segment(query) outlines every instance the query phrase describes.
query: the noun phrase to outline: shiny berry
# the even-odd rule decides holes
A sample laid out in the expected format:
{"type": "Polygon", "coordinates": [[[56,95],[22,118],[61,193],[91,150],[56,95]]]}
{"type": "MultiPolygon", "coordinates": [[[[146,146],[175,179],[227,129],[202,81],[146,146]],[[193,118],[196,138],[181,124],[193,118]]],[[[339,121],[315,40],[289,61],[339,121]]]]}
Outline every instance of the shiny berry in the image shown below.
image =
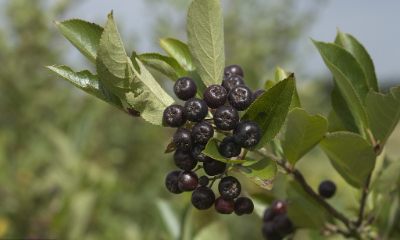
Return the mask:
{"type": "Polygon", "coordinates": [[[196,173],[192,171],[182,171],[178,176],[178,186],[180,190],[185,191],[192,191],[197,188],[198,182],[198,177],[196,173]]]}
{"type": "Polygon", "coordinates": [[[241,149],[241,147],[234,141],[233,136],[228,136],[224,138],[218,148],[220,154],[225,157],[228,158],[236,157],[236,156],[240,155],[241,149]]]}
{"type": "Polygon", "coordinates": [[[244,214],[250,214],[252,213],[254,209],[254,205],[251,199],[247,197],[240,197],[235,200],[235,210],[234,210],[236,215],[240,216],[244,214]]]}
{"type": "Polygon", "coordinates": [[[179,150],[181,149],[177,149],[174,154],[174,157],[173,155],[175,165],[181,169],[187,171],[191,170],[195,168],[197,164],[197,160],[195,160],[192,156],[190,152],[179,150]]]}
{"type": "Polygon", "coordinates": [[[236,109],[231,106],[225,105],[218,107],[213,117],[214,123],[219,129],[224,130],[232,130],[236,127],[239,122],[239,115],[236,109]]]}
{"type": "Polygon", "coordinates": [[[183,171],[177,170],[172,170],[167,176],[165,180],[165,184],[168,190],[172,193],[177,194],[182,193],[182,190],[179,189],[178,184],[178,175],[183,171]]]}
{"type": "Polygon", "coordinates": [[[198,181],[200,186],[207,186],[209,182],[209,178],[206,176],[202,176],[198,179],[200,180],[198,181]]]}
{"type": "Polygon", "coordinates": [[[283,238],[275,231],[273,222],[271,221],[267,221],[269,222],[265,222],[262,229],[262,234],[264,238],[264,239],[269,240],[282,240],[283,238]]]}
{"type": "Polygon", "coordinates": [[[192,137],[194,141],[193,142],[206,144],[208,141],[208,140],[212,138],[214,134],[214,129],[212,125],[209,123],[204,121],[195,124],[192,129],[192,137]]]}
{"type": "Polygon", "coordinates": [[[273,222],[273,226],[275,231],[282,237],[283,237],[292,232],[293,230],[293,225],[288,216],[286,215],[288,214],[282,214],[274,217],[273,222]]]}
{"type": "Polygon", "coordinates": [[[262,93],[263,93],[267,90],[264,89],[260,89],[260,90],[255,91],[253,95],[255,101],[262,93]]]}
{"type": "Polygon", "coordinates": [[[235,207],[235,201],[232,199],[227,199],[221,196],[215,200],[215,208],[218,213],[225,214],[230,214],[234,211],[235,207]]]}
{"type": "Polygon", "coordinates": [[[166,108],[163,113],[163,119],[166,124],[172,127],[179,127],[183,125],[186,121],[186,119],[184,116],[183,111],[183,107],[180,105],[175,104],[166,108]]]}
{"type": "Polygon", "coordinates": [[[228,96],[228,100],[229,104],[239,111],[242,111],[247,109],[251,104],[254,100],[254,98],[252,90],[248,87],[244,85],[238,85],[231,89],[228,96]]]}
{"type": "Polygon", "coordinates": [[[244,148],[249,148],[257,145],[259,142],[261,138],[261,129],[257,123],[251,120],[244,120],[240,122],[239,123],[236,128],[233,132],[233,135],[235,142],[244,148]]]}
{"type": "Polygon", "coordinates": [[[196,208],[200,210],[210,209],[209,208],[214,204],[215,200],[215,195],[212,189],[208,187],[202,186],[200,186],[193,191],[191,198],[192,205],[196,208]]]}
{"type": "Polygon", "coordinates": [[[224,105],[227,100],[227,96],[228,94],[225,88],[220,85],[210,85],[205,91],[203,95],[203,98],[204,100],[207,104],[209,108],[217,109],[218,107],[224,105]]]}
{"type": "Polygon", "coordinates": [[[225,88],[228,94],[235,86],[242,85],[246,85],[245,81],[241,76],[237,75],[231,75],[224,77],[224,78],[221,85],[225,88]]]}
{"type": "Polygon", "coordinates": [[[234,177],[232,176],[228,176],[223,178],[222,178],[220,182],[219,181],[218,189],[221,196],[227,199],[234,199],[238,197],[240,195],[241,191],[241,186],[240,182],[234,177]]]}
{"type": "Polygon", "coordinates": [[[226,163],[216,160],[210,160],[212,161],[208,161],[204,162],[203,167],[206,174],[210,176],[214,176],[220,174],[224,172],[226,168],[226,163]]]}
{"type": "Polygon", "coordinates": [[[242,67],[239,65],[230,65],[226,67],[225,66],[224,72],[224,76],[237,75],[242,76],[240,77],[244,77],[244,73],[242,67]]]}
{"type": "Polygon", "coordinates": [[[173,137],[173,141],[174,143],[177,148],[183,151],[189,151],[192,149],[193,145],[192,134],[190,130],[186,129],[178,129],[175,133],[173,137]]]}
{"type": "Polygon", "coordinates": [[[212,159],[208,156],[202,153],[206,146],[205,144],[197,143],[197,145],[196,143],[192,149],[191,154],[194,159],[200,162],[202,162],[211,161],[212,159]]]}
{"type": "Polygon", "coordinates": [[[330,198],[335,194],[336,190],[336,186],[332,181],[328,180],[322,182],[321,183],[318,190],[320,195],[325,198],[330,198]]]}
{"type": "Polygon", "coordinates": [[[195,96],[197,92],[197,86],[193,79],[192,79],[188,77],[182,77],[177,80],[174,85],[173,88],[175,95],[180,99],[185,101],[191,98],[195,97],[195,96]]]}
{"type": "Polygon", "coordinates": [[[208,108],[207,105],[203,99],[196,98],[192,98],[188,100],[187,100],[185,104],[183,109],[183,113],[187,120],[194,122],[200,122],[206,117],[208,112],[208,108]]]}
{"type": "Polygon", "coordinates": [[[271,204],[270,208],[271,208],[275,216],[278,215],[286,213],[286,205],[285,201],[284,201],[280,199],[275,199],[271,204]]]}

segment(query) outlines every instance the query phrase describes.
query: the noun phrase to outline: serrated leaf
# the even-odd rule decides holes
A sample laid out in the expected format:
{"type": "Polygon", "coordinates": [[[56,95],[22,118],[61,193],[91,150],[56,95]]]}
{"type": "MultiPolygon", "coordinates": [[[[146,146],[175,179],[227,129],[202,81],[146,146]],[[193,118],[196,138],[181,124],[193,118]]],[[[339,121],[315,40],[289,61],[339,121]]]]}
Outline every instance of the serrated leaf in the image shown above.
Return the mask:
{"type": "MultiPolygon", "coordinates": [[[[275,81],[278,82],[283,80],[287,78],[291,75],[295,73],[288,71],[287,71],[279,67],[277,67],[275,73],[275,81]]],[[[294,82],[295,86],[294,93],[292,100],[291,106],[289,111],[290,111],[297,107],[300,108],[301,106],[301,104],[299,96],[297,90],[297,88],[296,79],[294,75],[294,82]]]]}
{"type": "Polygon", "coordinates": [[[400,119],[400,85],[390,89],[388,93],[384,95],[371,90],[367,97],[367,112],[368,118],[370,122],[370,128],[375,140],[381,142],[381,150],[389,137],[398,123],[400,119]]]}
{"type": "Polygon", "coordinates": [[[348,51],[354,56],[361,65],[366,75],[368,86],[374,90],[374,91],[379,92],[379,88],[374,66],[373,62],[370,56],[362,44],[357,41],[352,35],[341,32],[338,28],[338,32],[335,41],[335,43],[348,51]]]}
{"type": "Polygon", "coordinates": [[[76,72],[67,66],[46,66],[48,68],[62,78],[66,80],[77,87],[90,94],[116,107],[121,110],[124,109],[120,99],[115,95],[108,90],[100,81],[97,76],[93,74],[87,70],[76,72]]]}
{"type": "Polygon", "coordinates": [[[301,159],[306,153],[316,146],[323,137],[326,132],[328,126],[328,122],[324,117],[320,115],[316,115],[312,116],[307,113],[304,109],[296,108],[289,113],[287,117],[284,125],[281,131],[281,143],[284,153],[286,157],[293,166],[295,165],[297,161],[301,159]]]}
{"type": "Polygon", "coordinates": [[[327,155],[335,168],[349,184],[355,187],[361,187],[365,186],[366,180],[374,168],[376,156],[372,146],[361,136],[357,134],[349,132],[336,132],[334,133],[326,134],[325,138],[321,140],[320,145],[327,155]]]}
{"type": "Polygon", "coordinates": [[[147,53],[143,54],[140,54],[138,57],[139,59],[143,64],[156,70],[163,74],[175,82],[178,78],[188,76],[186,72],[179,64],[174,58],[161,55],[162,54],[154,53],[147,53]]]}
{"type": "Polygon", "coordinates": [[[242,118],[243,119],[249,119],[254,121],[258,123],[262,131],[262,137],[260,141],[254,149],[255,151],[263,147],[271,141],[276,135],[280,130],[283,125],[289,110],[294,92],[294,76],[293,74],[286,79],[281,81],[272,87],[262,94],[259,98],[254,101],[242,118]]]}
{"type": "Polygon", "coordinates": [[[135,77],[133,80],[133,89],[140,89],[140,91],[126,93],[126,99],[128,103],[135,109],[141,113],[141,117],[147,121],[153,124],[163,126],[163,113],[166,107],[170,106],[174,102],[172,98],[164,91],[158,83],[140,61],[141,60],[136,59],[137,62],[140,69],[140,73],[135,70],[132,63],[127,57],[131,70],[134,71],[135,77]]]}
{"type": "Polygon", "coordinates": [[[240,163],[246,162],[246,160],[231,160],[221,155],[218,150],[218,142],[215,138],[211,138],[208,142],[205,148],[202,152],[204,154],[214,159],[222,162],[235,164],[240,163]]]}
{"type": "Polygon", "coordinates": [[[237,166],[240,172],[244,175],[251,181],[262,188],[267,189],[265,190],[270,190],[272,189],[276,179],[278,171],[276,162],[270,158],[266,157],[249,166],[243,166],[241,165],[237,166]]]}
{"type": "Polygon", "coordinates": [[[224,43],[223,21],[221,1],[219,0],[193,0],[189,7],[187,18],[187,34],[189,51],[200,77],[207,87],[214,84],[220,84],[222,81],[223,71],[225,66],[224,43]]]}
{"type": "Polygon", "coordinates": [[[102,27],[94,23],[87,22],[79,19],[72,19],[64,21],[61,22],[55,21],[55,23],[63,34],[79,51],[93,63],[96,63],[97,50],[99,43],[100,38],[103,31],[102,27]]]}
{"type": "Polygon", "coordinates": [[[226,240],[230,239],[229,237],[229,233],[225,224],[223,221],[214,221],[201,229],[196,235],[193,240],[208,240],[215,239],[222,240],[226,240]]]}

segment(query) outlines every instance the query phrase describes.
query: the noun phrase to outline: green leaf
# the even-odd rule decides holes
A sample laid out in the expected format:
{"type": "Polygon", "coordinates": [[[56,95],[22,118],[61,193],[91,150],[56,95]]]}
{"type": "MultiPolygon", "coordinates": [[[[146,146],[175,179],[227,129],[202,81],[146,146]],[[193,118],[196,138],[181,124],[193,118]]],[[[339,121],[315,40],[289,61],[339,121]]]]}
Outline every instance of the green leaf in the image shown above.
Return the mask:
{"type": "Polygon", "coordinates": [[[365,74],[361,66],[353,55],[346,50],[334,44],[315,41],[312,40],[319,51],[326,65],[330,70],[336,81],[338,88],[346,101],[351,111],[354,111],[357,115],[357,119],[366,127],[368,127],[368,122],[365,110],[366,99],[369,89],[365,74]]]}
{"type": "Polygon", "coordinates": [[[269,79],[264,83],[263,88],[263,89],[267,90],[275,85],[275,82],[269,79]]]}
{"type": "Polygon", "coordinates": [[[349,184],[355,187],[362,187],[364,186],[369,175],[372,171],[375,165],[375,160],[376,156],[372,146],[361,136],[357,134],[348,132],[334,132],[336,133],[326,134],[325,138],[321,140],[320,145],[328,156],[332,164],[335,168],[349,184]]]}
{"type": "Polygon", "coordinates": [[[97,76],[86,70],[80,72],[76,72],[67,66],[46,66],[48,68],[62,78],[63,78],[72,84],[86,92],[114,106],[121,110],[125,110],[119,98],[108,90],[99,80],[97,76]]]}
{"type": "Polygon", "coordinates": [[[375,140],[381,142],[381,150],[398,123],[400,119],[400,85],[390,89],[388,93],[384,95],[371,90],[367,97],[367,113],[370,123],[370,128],[375,140]]]}
{"type": "Polygon", "coordinates": [[[301,104],[300,99],[298,94],[297,89],[296,79],[293,73],[294,72],[287,71],[279,67],[278,66],[275,72],[275,79],[276,83],[283,80],[287,78],[293,74],[295,87],[291,105],[289,111],[290,111],[297,107],[300,108],[301,106],[301,104]]]}
{"type": "Polygon", "coordinates": [[[278,170],[277,169],[277,165],[275,161],[270,158],[266,157],[249,166],[243,166],[241,165],[237,166],[237,167],[243,175],[244,175],[251,181],[262,188],[267,189],[265,190],[270,190],[272,189],[276,179],[278,170]]]}
{"type": "Polygon", "coordinates": [[[259,143],[254,149],[256,150],[262,148],[272,140],[280,130],[283,125],[285,120],[288,113],[294,91],[294,75],[291,75],[286,79],[279,82],[275,85],[262,94],[259,98],[254,101],[245,114],[241,119],[249,119],[254,121],[258,123],[262,131],[262,137],[259,143]]]}
{"type": "Polygon", "coordinates": [[[331,132],[346,131],[346,129],[339,118],[334,110],[331,110],[327,118],[328,122],[328,127],[327,132],[331,132]]]}
{"type": "Polygon", "coordinates": [[[200,76],[207,87],[214,84],[220,84],[222,81],[223,72],[225,65],[224,45],[223,22],[221,0],[193,0],[189,8],[187,18],[187,31],[188,45],[193,61],[200,76]]]}
{"type": "Polygon", "coordinates": [[[139,60],[145,65],[154,69],[158,71],[171,79],[171,80],[176,81],[178,78],[188,76],[186,72],[179,64],[174,58],[161,55],[162,54],[154,53],[146,53],[138,56],[139,60]]]}
{"type": "Polygon", "coordinates": [[[275,71],[274,78],[276,83],[278,83],[278,82],[283,80],[287,78],[292,74],[293,74],[293,72],[287,71],[279,67],[277,67],[275,71]]]}
{"type": "Polygon", "coordinates": [[[208,142],[205,149],[201,152],[204,154],[216,160],[227,163],[232,163],[234,164],[246,162],[246,160],[229,160],[229,159],[224,157],[219,153],[218,148],[218,142],[215,138],[211,138],[208,142]]]}
{"type": "Polygon", "coordinates": [[[338,28],[338,32],[335,41],[335,43],[348,51],[354,56],[361,65],[366,75],[368,86],[374,90],[374,91],[379,92],[379,88],[374,66],[373,62],[370,56],[362,44],[357,41],[352,35],[341,32],[338,28]]]}
{"type": "Polygon", "coordinates": [[[140,73],[135,70],[129,58],[128,59],[132,71],[134,71],[135,76],[133,84],[134,89],[137,89],[133,92],[126,93],[126,99],[128,103],[136,110],[140,112],[142,118],[151,123],[157,125],[163,125],[163,113],[166,107],[170,106],[174,102],[172,98],[165,92],[157,82],[150,73],[138,59],[136,60],[140,69],[140,73]]]}
{"type": "Polygon", "coordinates": [[[281,132],[281,142],[284,153],[286,157],[293,166],[309,151],[316,146],[323,137],[326,132],[328,126],[328,122],[323,116],[319,115],[310,116],[306,111],[300,108],[296,108],[289,113],[287,117],[284,125],[281,132]]]}
{"type": "Polygon", "coordinates": [[[386,167],[384,171],[380,174],[376,182],[372,188],[385,196],[386,195],[390,192],[392,186],[396,184],[400,176],[400,159],[397,159],[399,160],[393,162],[386,167]]]}
{"type": "Polygon", "coordinates": [[[229,233],[225,224],[223,221],[214,221],[201,229],[194,238],[194,240],[208,240],[215,239],[222,240],[226,240],[230,239],[229,234],[229,233]]]}
{"type": "Polygon", "coordinates": [[[161,199],[156,200],[156,205],[161,216],[161,218],[166,228],[170,235],[173,239],[179,239],[181,233],[181,229],[182,227],[179,220],[178,214],[174,210],[169,202],[166,201],[161,199]]]}
{"type": "Polygon", "coordinates": [[[103,28],[97,24],[88,22],[78,19],[72,19],[64,21],[61,22],[55,21],[56,26],[57,26],[65,37],[86,57],[93,63],[96,63],[97,50],[102,32],[103,32],[103,28]]]}

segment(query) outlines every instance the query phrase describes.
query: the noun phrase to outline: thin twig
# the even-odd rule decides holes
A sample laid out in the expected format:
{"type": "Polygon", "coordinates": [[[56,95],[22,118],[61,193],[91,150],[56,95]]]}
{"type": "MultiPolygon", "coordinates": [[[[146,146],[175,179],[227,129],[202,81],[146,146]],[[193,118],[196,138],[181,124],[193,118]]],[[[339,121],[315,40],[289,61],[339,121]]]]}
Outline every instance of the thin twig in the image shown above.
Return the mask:
{"type": "Polygon", "coordinates": [[[355,224],[356,227],[359,227],[361,225],[363,218],[366,201],[367,196],[369,191],[369,186],[372,174],[369,174],[369,175],[366,182],[365,186],[363,188],[362,192],[362,196],[360,204],[359,214],[358,215],[358,219],[356,223],[355,224]]]}

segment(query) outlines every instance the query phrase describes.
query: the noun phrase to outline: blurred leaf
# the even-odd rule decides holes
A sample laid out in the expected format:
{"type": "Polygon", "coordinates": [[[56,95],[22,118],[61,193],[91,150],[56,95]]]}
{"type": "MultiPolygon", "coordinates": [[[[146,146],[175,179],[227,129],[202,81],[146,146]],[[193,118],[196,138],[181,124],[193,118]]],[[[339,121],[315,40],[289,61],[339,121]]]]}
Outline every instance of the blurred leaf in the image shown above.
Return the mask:
{"type": "Polygon", "coordinates": [[[375,92],[371,90],[367,97],[367,112],[370,123],[370,128],[373,135],[376,141],[380,141],[382,150],[386,142],[398,123],[400,118],[400,84],[399,86],[391,88],[389,92],[385,95],[375,92]]]}
{"type": "Polygon", "coordinates": [[[271,190],[277,177],[277,173],[278,171],[276,162],[270,158],[264,158],[251,165],[247,166],[238,165],[237,167],[243,175],[244,175],[251,181],[257,185],[265,189],[270,190],[271,190]]]}
{"type": "Polygon", "coordinates": [[[349,184],[355,187],[362,187],[364,186],[369,175],[372,171],[375,165],[375,160],[376,156],[372,146],[363,138],[358,134],[347,132],[337,132],[326,134],[325,138],[321,140],[320,145],[328,156],[332,164],[335,168],[349,184]]]}
{"type": "Polygon", "coordinates": [[[63,78],[72,84],[86,92],[122,110],[124,109],[122,104],[119,98],[108,90],[99,80],[97,76],[86,70],[79,72],[75,72],[67,66],[46,66],[48,68],[62,78],[63,78]]]}
{"type": "Polygon", "coordinates": [[[383,194],[384,196],[388,194],[391,190],[393,185],[396,184],[400,176],[400,159],[397,159],[399,160],[393,162],[382,171],[372,188],[373,189],[379,193],[383,194]]]}
{"type": "Polygon", "coordinates": [[[327,219],[327,215],[324,209],[313,199],[306,193],[305,193],[300,184],[294,181],[290,181],[287,186],[286,191],[291,203],[287,205],[287,213],[294,226],[298,227],[311,228],[322,228],[327,219]]]}
{"type": "Polygon", "coordinates": [[[331,110],[327,118],[328,122],[328,127],[327,132],[331,132],[346,131],[346,129],[343,124],[338,117],[335,111],[333,110],[331,110]]]}
{"type": "Polygon", "coordinates": [[[140,112],[140,116],[147,121],[153,124],[162,126],[163,122],[163,113],[166,107],[170,106],[174,102],[172,98],[165,92],[149,72],[137,58],[136,60],[140,69],[140,74],[134,69],[132,64],[129,58],[128,58],[131,68],[134,71],[135,75],[133,86],[137,89],[141,89],[141,92],[132,92],[126,93],[126,99],[128,103],[136,110],[140,112]]]}
{"type": "Polygon", "coordinates": [[[286,121],[281,131],[281,142],[284,153],[286,157],[293,166],[309,151],[322,139],[326,131],[328,126],[328,122],[324,117],[320,115],[316,115],[312,116],[308,114],[304,109],[296,108],[287,115],[286,121]]]}
{"type": "Polygon", "coordinates": [[[269,79],[264,83],[263,88],[264,89],[266,89],[267,90],[275,85],[275,82],[269,79]]]}
{"type": "Polygon", "coordinates": [[[295,88],[294,86],[294,94],[292,100],[292,101],[289,112],[290,111],[297,107],[301,107],[300,99],[298,94],[297,89],[296,79],[293,73],[280,68],[281,67],[277,67],[275,73],[275,79],[276,83],[283,80],[287,78],[291,75],[293,74],[295,88]]]}
{"type": "Polygon", "coordinates": [[[187,31],[188,47],[194,63],[199,74],[206,86],[209,86],[215,84],[220,84],[222,81],[223,71],[225,66],[224,43],[223,21],[221,1],[219,0],[193,0],[189,7],[187,18],[187,31]]]}
{"type": "Polygon", "coordinates": [[[357,60],[361,65],[365,73],[367,80],[368,86],[374,90],[374,91],[379,92],[379,88],[374,66],[373,62],[370,56],[362,44],[357,41],[352,35],[341,32],[338,28],[338,32],[334,43],[349,51],[357,60]]]}
{"type": "Polygon", "coordinates": [[[174,58],[161,55],[162,54],[154,53],[146,53],[138,56],[139,60],[145,65],[154,69],[158,71],[171,79],[171,80],[176,81],[178,78],[188,76],[186,72],[179,64],[174,58]]]}
{"type": "Polygon", "coordinates": [[[62,33],[81,53],[93,63],[96,63],[97,50],[102,32],[103,32],[103,28],[97,24],[88,22],[78,19],[72,19],[64,21],[61,22],[55,21],[55,23],[58,27],[62,33]]]}
{"type": "Polygon", "coordinates": [[[183,220],[182,223],[182,229],[181,240],[192,240],[193,238],[193,228],[194,224],[193,219],[194,219],[193,214],[194,216],[193,211],[195,211],[192,204],[188,204],[188,205],[184,214],[183,220]]]}
{"type": "Polygon", "coordinates": [[[160,212],[161,218],[166,228],[170,235],[173,239],[179,239],[181,231],[181,227],[178,215],[171,206],[170,203],[164,200],[160,199],[156,200],[156,205],[159,212],[160,212]]]}
{"type": "Polygon", "coordinates": [[[242,119],[249,119],[254,121],[258,123],[261,128],[262,132],[262,138],[258,144],[255,148],[255,150],[262,148],[272,140],[280,130],[287,116],[292,99],[294,91],[294,76],[292,75],[286,79],[281,81],[269,89],[253,102],[246,112],[242,119]]]}
{"type": "Polygon", "coordinates": [[[95,201],[97,197],[95,192],[89,191],[82,191],[71,196],[70,214],[71,219],[75,219],[71,224],[71,228],[69,232],[69,239],[79,239],[83,237],[89,226],[91,216],[95,206],[95,201]]]}
{"type": "Polygon", "coordinates": [[[292,72],[290,72],[283,69],[279,67],[277,67],[275,71],[275,75],[274,78],[276,83],[278,83],[278,82],[283,80],[287,78],[292,74],[294,73],[292,72]]]}
{"type": "Polygon", "coordinates": [[[214,221],[201,229],[196,235],[194,239],[195,240],[210,240],[214,239],[223,240],[229,240],[229,233],[224,222],[222,221],[214,221]]]}
{"type": "Polygon", "coordinates": [[[204,154],[214,159],[222,162],[235,164],[240,163],[246,162],[246,160],[230,160],[221,155],[218,150],[218,143],[216,139],[215,138],[211,138],[208,142],[205,149],[201,152],[204,154]]]}

